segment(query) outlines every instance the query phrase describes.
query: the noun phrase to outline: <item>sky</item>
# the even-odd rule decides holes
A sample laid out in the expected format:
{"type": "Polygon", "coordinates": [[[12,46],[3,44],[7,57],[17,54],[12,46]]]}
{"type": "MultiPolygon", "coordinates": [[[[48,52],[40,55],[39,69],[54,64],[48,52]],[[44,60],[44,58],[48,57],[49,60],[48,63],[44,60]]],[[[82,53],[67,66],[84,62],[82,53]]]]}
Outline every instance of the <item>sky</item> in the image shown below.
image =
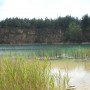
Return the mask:
{"type": "Polygon", "coordinates": [[[45,19],[46,17],[49,18],[56,19],[54,18],[60,17],[58,16],[65,17],[67,15],[69,15],[76,18],[77,16],[80,20],[81,19],[83,15],[87,14],[90,15],[90,0],[0,0],[0,20],[4,20],[3,19],[16,17],[23,18],[30,18],[28,19],[37,18],[35,19],[41,18],[45,19]]]}

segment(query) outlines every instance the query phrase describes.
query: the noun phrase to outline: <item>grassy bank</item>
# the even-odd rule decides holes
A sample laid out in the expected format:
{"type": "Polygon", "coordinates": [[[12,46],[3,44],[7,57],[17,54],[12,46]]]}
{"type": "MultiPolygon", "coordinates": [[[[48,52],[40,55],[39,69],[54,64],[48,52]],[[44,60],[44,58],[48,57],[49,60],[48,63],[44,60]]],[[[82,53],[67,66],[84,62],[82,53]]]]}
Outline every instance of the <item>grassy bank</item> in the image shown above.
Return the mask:
{"type": "Polygon", "coordinates": [[[46,57],[43,61],[37,60],[37,56],[34,60],[27,60],[23,57],[17,56],[14,61],[9,57],[8,56],[3,58],[0,61],[0,90],[67,90],[68,85],[69,81],[69,78],[67,76],[63,77],[55,75],[54,76],[50,74],[51,66],[49,62],[48,62],[46,57]],[[54,81],[57,80],[57,82],[54,81]]]}

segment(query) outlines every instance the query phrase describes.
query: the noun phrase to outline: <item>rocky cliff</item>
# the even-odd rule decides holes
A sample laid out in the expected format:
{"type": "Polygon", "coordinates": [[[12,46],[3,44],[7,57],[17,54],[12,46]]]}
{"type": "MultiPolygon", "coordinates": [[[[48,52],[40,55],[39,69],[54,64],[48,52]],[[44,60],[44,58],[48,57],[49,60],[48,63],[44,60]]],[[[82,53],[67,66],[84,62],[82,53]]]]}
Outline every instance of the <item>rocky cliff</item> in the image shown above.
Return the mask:
{"type": "Polygon", "coordinates": [[[63,32],[59,29],[55,30],[54,29],[52,30],[48,28],[38,29],[36,29],[32,28],[34,29],[24,28],[10,27],[7,28],[3,27],[5,28],[0,28],[0,44],[18,44],[27,43],[25,44],[30,43],[59,43],[63,41],[63,36],[64,36],[63,32]]]}

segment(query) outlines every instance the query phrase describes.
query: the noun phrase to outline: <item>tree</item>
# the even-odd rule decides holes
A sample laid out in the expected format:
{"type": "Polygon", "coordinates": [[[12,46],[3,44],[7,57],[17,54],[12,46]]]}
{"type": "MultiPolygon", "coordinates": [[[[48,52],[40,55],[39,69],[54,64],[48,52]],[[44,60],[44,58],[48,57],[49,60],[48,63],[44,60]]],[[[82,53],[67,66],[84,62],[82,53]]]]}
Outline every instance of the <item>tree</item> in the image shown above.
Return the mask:
{"type": "Polygon", "coordinates": [[[82,28],[83,34],[85,41],[90,41],[90,17],[88,15],[84,15],[82,18],[81,22],[81,26],[82,28]]]}
{"type": "Polygon", "coordinates": [[[67,31],[66,32],[66,40],[73,42],[81,42],[82,40],[82,30],[80,26],[80,25],[75,22],[71,22],[68,27],[67,31]]]}
{"type": "Polygon", "coordinates": [[[87,14],[83,16],[81,21],[81,25],[82,29],[86,32],[85,29],[89,26],[90,22],[90,20],[88,19],[90,19],[88,15],[87,14]]]}

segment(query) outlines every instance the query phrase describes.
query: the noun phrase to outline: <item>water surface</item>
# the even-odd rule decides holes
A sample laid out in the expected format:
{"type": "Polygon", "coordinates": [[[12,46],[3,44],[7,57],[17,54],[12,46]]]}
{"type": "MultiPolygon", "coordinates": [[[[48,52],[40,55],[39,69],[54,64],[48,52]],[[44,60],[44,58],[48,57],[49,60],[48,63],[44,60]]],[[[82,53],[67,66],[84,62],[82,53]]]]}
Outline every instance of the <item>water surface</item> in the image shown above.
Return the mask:
{"type": "Polygon", "coordinates": [[[76,89],[74,90],[90,90],[90,61],[84,61],[86,62],[78,61],[71,61],[71,59],[68,63],[68,61],[54,61],[50,62],[54,65],[52,65],[52,70],[50,71],[54,74],[59,74],[59,69],[60,71],[62,76],[66,75],[68,71],[68,74],[70,78],[70,85],[75,86],[76,89]],[[56,62],[55,64],[53,63],[56,62]]]}
{"type": "Polygon", "coordinates": [[[30,44],[20,45],[13,45],[1,44],[0,47],[0,57],[3,56],[10,55],[11,57],[16,55],[17,57],[17,55],[26,56],[26,58],[31,58],[35,55],[39,57],[43,57],[48,56],[52,59],[56,59],[57,60],[53,60],[51,61],[52,67],[52,73],[58,73],[59,69],[60,69],[62,77],[64,75],[65,75],[67,69],[70,79],[71,77],[70,82],[70,84],[75,86],[76,88],[76,90],[90,90],[90,45],[88,44],[85,45],[81,44],[47,44],[49,45],[45,44],[36,44],[28,45],[30,44]],[[68,58],[68,60],[60,60],[63,58],[65,59],[68,58]],[[75,59],[75,60],[72,59],[76,58],[75,59]],[[79,61],[80,60],[82,61],[79,61]]]}
{"type": "Polygon", "coordinates": [[[21,45],[11,44],[13,45],[9,44],[0,44],[0,55],[3,56],[8,55],[6,54],[13,56],[17,55],[26,56],[30,58],[36,55],[36,56],[41,57],[49,56],[50,57],[54,59],[61,58],[77,58],[86,59],[90,59],[90,45],[88,44],[83,45],[85,44],[25,44],[21,45]]]}

